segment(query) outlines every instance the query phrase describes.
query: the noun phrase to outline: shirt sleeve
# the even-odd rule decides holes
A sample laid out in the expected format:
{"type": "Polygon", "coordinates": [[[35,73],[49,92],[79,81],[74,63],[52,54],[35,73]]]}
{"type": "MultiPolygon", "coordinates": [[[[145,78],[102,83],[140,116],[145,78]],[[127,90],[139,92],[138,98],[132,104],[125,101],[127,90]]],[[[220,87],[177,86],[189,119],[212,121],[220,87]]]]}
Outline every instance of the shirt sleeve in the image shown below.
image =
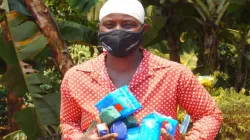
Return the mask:
{"type": "Polygon", "coordinates": [[[181,107],[187,111],[187,112],[191,117],[194,123],[193,122],[193,126],[191,129],[187,134],[185,138],[187,140],[210,140],[214,139],[217,134],[219,129],[222,122],[222,118],[220,110],[216,106],[215,102],[211,96],[206,90],[199,82],[195,76],[193,74],[188,68],[183,68],[183,69],[180,75],[178,83],[178,102],[181,107]]]}
{"type": "Polygon", "coordinates": [[[60,119],[61,127],[63,135],[64,140],[76,140],[79,138],[83,136],[83,132],[81,130],[81,125],[80,127],[81,119],[81,111],[80,107],[76,102],[68,86],[68,80],[67,74],[66,74],[62,82],[61,87],[61,108],[60,119]]]}

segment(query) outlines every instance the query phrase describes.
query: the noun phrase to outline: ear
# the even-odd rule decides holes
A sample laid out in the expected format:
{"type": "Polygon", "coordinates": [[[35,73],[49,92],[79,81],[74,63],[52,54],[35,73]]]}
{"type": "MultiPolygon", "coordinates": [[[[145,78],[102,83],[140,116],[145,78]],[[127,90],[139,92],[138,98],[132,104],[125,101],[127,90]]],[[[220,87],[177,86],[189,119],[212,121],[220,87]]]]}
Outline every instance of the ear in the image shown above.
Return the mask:
{"type": "Polygon", "coordinates": [[[146,33],[148,31],[149,25],[145,23],[144,26],[143,32],[146,33]]]}
{"type": "Polygon", "coordinates": [[[98,24],[98,28],[100,29],[100,25],[101,26],[99,22],[98,24]]]}

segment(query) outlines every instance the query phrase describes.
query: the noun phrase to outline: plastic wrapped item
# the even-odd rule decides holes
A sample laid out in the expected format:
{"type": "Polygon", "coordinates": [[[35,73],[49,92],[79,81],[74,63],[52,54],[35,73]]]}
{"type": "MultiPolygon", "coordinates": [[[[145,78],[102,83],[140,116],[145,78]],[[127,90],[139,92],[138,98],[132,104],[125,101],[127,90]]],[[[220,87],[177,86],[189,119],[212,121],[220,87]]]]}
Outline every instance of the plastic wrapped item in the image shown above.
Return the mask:
{"type": "Polygon", "coordinates": [[[165,128],[168,133],[173,137],[174,137],[176,130],[176,129],[178,125],[178,121],[173,119],[170,117],[165,116],[157,112],[154,112],[143,118],[141,126],[141,140],[149,140],[147,139],[154,140],[158,140],[160,136],[161,127],[165,128]]]}
{"type": "Polygon", "coordinates": [[[182,123],[180,128],[180,132],[181,134],[185,134],[187,131],[189,124],[191,120],[190,115],[186,114],[183,122],[182,123]]]}
{"type": "Polygon", "coordinates": [[[138,122],[136,118],[133,116],[129,116],[122,121],[126,124],[127,128],[131,128],[136,127],[138,126],[138,122]]]}
{"type": "Polygon", "coordinates": [[[170,117],[163,116],[163,120],[162,125],[167,131],[170,135],[170,136],[174,137],[178,124],[178,121],[173,119],[170,117]]]}
{"type": "Polygon", "coordinates": [[[135,97],[131,92],[128,87],[127,85],[126,85],[108,94],[95,105],[96,107],[99,111],[100,112],[106,108],[110,106],[114,106],[116,109],[117,107],[120,109],[118,109],[121,115],[121,118],[125,118],[125,117],[129,116],[141,108],[141,105],[135,97]]]}
{"type": "Polygon", "coordinates": [[[126,138],[125,140],[141,140],[140,127],[136,127],[128,129],[127,133],[126,138]]]}
{"type": "Polygon", "coordinates": [[[214,83],[214,78],[210,76],[198,76],[198,81],[204,86],[208,87],[212,87],[214,83]]]}
{"type": "Polygon", "coordinates": [[[97,124],[97,128],[99,137],[105,136],[105,135],[109,134],[109,130],[107,124],[105,123],[100,123],[102,124],[97,124]]]}
{"type": "Polygon", "coordinates": [[[173,137],[174,137],[178,124],[178,121],[172,118],[173,117],[168,117],[161,114],[157,112],[153,112],[160,121],[162,123],[162,127],[166,129],[169,134],[173,137]]]}
{"type": "Polygon", "coordinates": [[[159,140],[161,131],[162,121],[157,114],[153,113],[152,113],[147,116],[143,118],[142,122],[140,128],[141,126],[141,133],[140,138],[141,136],[140,140],[159,140]]]}
{"type": "Polygon", "coordinates": [[[114,122],[110,128],[110,132],[113,133],[117,133],[118,134],[118,138],[117,136],[116,140],[125,140],[127,133],[127,127],[124,122],[120,121],[115,121],[117,122],[114,122]]]}
{"type": "Polygon", "coordinates": [[[109,125],[122,116],[120,114],[114,107],[115,106],[111,106],[109,107],[108,107],[103,110],[102,111],[100,115],[99,116],[103,123],[107,123],[105,124],[109,125]]]}

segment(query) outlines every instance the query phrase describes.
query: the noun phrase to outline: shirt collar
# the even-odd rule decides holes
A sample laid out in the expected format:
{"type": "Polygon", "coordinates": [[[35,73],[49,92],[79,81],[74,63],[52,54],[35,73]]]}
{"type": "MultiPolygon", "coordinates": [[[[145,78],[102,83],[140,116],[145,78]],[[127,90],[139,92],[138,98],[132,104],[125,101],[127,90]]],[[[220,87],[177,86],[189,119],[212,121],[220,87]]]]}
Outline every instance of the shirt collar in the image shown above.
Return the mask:
{"type": "MultiPolygon", "coordinates": [[[[143,58],[141,63],[137,71],[139,73],[143,71],[148,70],[149,74],[149,75],[153,75],[155,70],[165,68],[171,65],[166,61],[164,62],[160,60],[163,59],[159,57],[152,54],[146,50],[145,49],[141,49],[143,54],[143,58]],[[164,63],[161,63],[162,62],[164,63]]],[[[105,56],[107,55],[105,52],[101,54],[96,58],[88,61],[83,64],[76,66],[76,70],[80,71],[87,72],[104,73],[102,72],[106,69],[105,66],[105,56]]]]}

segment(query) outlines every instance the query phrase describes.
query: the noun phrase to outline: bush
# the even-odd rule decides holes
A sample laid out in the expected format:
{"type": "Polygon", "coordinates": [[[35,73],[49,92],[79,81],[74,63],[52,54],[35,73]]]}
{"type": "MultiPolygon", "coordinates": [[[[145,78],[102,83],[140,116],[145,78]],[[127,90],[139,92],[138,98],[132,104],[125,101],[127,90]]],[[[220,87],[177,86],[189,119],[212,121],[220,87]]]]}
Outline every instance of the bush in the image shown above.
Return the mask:
{"type": "Polygon", "coordinates": [[[218,92],[215,94],[219,95],[214,97],[219,108],[222,112],[223,116],[223,123],[220,130],[219,135],[219,139],[227,140],[228,139],[238,139],[242,140],[250,137],[250,96],[246,96],[244,89],[239,93],[236,92],[233,88],[227,89],[220,88],[216,90],[213,92],[218,92]]]}
{"type": "MultiPolygon", "coordinates": [[[[0,84],[0,136],[5,135],[7,131],[8,125],[7,110],[7,92],[0,84]]],[[[1,140],[1,136],[0,138],[1,140]]]]}

